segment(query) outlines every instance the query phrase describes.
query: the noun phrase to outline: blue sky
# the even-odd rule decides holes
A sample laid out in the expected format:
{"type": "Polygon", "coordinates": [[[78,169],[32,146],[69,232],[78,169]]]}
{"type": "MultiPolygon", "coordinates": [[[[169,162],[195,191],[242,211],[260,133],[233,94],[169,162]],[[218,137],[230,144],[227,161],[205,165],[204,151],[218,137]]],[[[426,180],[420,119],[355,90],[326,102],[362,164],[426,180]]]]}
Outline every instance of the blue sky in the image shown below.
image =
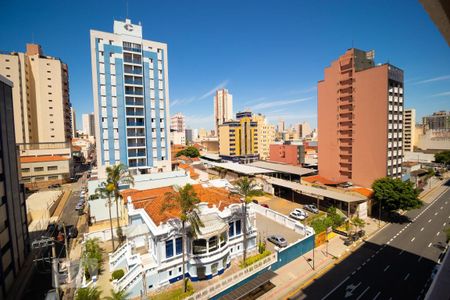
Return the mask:
{"type": "MultiPolygon", "coordinates": [[[[283,117],[288,125],[307,120],[314,128],[317,123],[316,83],[323,78],[323,69],[347,49],[353,46],[365,50],[375,49],[377,63],[389,62],[405,70],[406,106],[416,108],[419,117],[441,109],[450,109],[450,49],[418,1],[216,1],[143,1],[128,0],[128,17],[135,23],[142,22],[144,38],[168,43],[169,53],[169,74],[171,113],[182,112],[187,116],[187,123],[193,128],[213,128],[213,93],[216,88],[227,87],[234,96],[234,112],[247,108],[265,114],[273,124],[283,117]]],[[[3,1],[0,16],[0,51],[24,51],[27,41],[41,44],[46,54],[59,57],[69,65],[71,101],[77,112],[78,128],[81,124],[81,114],[93,110],[89,37],[89,30],[94,29],[111,32],[114,19],[122,20],[127,16],[126,1],[3,1]]]]}

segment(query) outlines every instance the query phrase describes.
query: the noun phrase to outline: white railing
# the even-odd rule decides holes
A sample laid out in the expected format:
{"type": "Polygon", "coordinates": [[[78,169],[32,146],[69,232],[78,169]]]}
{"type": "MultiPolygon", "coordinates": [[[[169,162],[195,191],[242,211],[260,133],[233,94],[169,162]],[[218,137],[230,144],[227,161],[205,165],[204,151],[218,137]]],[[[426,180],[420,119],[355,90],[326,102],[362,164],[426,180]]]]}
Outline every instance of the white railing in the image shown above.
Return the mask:
{"type": "Polygon", "coordinates": [[[142,275],[143,268],[141,264],[137,264],[126,273],[121,279],[117,281],[113,281],[113,286],[116,291],[126,290],[127,289],[131,286],[133,282],[138,281],[136,280],[141,279],[142,275]]]}
{"type": "Polygon", "coordinates": [[[214,284],[213,284],[206,288],[195,293],[185,300],[192,300],[209,299],[214,296],[227,289],[251,276],[256,273],[268,267],[277,261],[277,253],[275,252],[261,260],[256,262],[248,267],[238,272],[228,276],[214,284]]]}
{"type": "Polygon", "coordinates": [[[126,243],[119,247],[114,253],[110,253],[109,256],[110,271],[111,270],[113,270],[122,259],[124,259],[127,253],[127,252],[131,252],[131,244],[128,242],[126,242],[126,243]]]}

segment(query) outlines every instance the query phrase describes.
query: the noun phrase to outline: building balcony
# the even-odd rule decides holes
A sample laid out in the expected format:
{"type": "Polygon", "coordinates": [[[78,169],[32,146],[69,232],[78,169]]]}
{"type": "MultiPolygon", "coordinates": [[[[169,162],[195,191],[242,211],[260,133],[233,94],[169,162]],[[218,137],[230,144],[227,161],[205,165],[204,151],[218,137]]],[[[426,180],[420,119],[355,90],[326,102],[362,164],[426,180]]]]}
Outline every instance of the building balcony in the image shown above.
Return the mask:
{"type": "Polygon", "coordinates": [[[128,95],[134,95],[143,96],[143,91],[137,90],[125,90],[125,94],[128,95]]]}
{"type": "Polygon", "coordinates": [[[143,106],[144,104],[144,103],[142,99],[130,100],[127,99],[126,101],[126,105],[131,106],[143,106]]]}
{"type": "Polygon", "coordinates": [[[124,62],[126,63],[141,64],[142,64],[142,60],[140,59],[125,57],[124,58],[124,62]]]}
{"type": "Polygon", "coordinates": [[[124,71],[125,74],[142,75],[142,69],[133,69],[125,68],[124,71]]]}
{"type": "Polygon", "coordinates": [[[130,168],[139,167],[145,167],[147,164],[144,162],[137,162],[133,160],[129,160],[129,164],[128,164],[130,168]]]}
{"type": "Polygon", "coordinates": [[[127,126],[134,126],[139,127],[143,126],[141,127],[145,126],[144,122],[142,121],[143,122],[133,121],[127,121],[127,126]]]}
{"type": "Polygon", "coordinates": [[[141,53],[142,52],[141,48],[130,47],[124,46],[123,45],[123,49],[124,51],[135,52],[141,53]]]}
{"type": "Polygon", "coordinates": [[[144,112],[142,111],[127,111],[126,114],[128,116],[144,116],[144,112]]]}
{"type": "Polygon", "coordinates": [[[143,84],[143,83],[142,79],[134,79],[136,80],[130,79],[125,79],[125,84],[141,85],[143,84]]]}
{"type": "Polygon", "coordinates": [[[145,147],[145,145],[146,147],[145,142],[129,142],[128,145],[128,147],[132,148],[131,147],[137,148],[135,147],[145,147]]]}

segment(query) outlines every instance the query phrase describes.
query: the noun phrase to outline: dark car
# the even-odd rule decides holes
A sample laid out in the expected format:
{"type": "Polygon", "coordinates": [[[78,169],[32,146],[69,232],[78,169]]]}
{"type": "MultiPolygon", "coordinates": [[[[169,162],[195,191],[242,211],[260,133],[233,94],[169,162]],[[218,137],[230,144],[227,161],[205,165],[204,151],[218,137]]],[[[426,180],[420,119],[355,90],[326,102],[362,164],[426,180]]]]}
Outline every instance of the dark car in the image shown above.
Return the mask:
{"type": "Polygon", "coordinates": [[[344,241],[344,245],[346,246],[350,246],[353,242],[353,239],[349,238],[346,238],[344,241]]]}
{"type": "Polygon", "coordinates": [[[76,238],[78,235],[78,231],[76,227],[75,226],[71,226],[71,228],[70,226],[67,233],[68,237],[69,238],[76,238]]]}
{"type": "Polygon", "coordinates": [[[258,200],[254,199],[251,201],[256,204],[259,204],[258,200]]]}
{"type": "Polygon", "coordinates": [[[283,236],[279,235],[271,235],[269,236],[268,236],[267,240],[280,247],[286,247],[287,245],[287,241],[283,236]]]}

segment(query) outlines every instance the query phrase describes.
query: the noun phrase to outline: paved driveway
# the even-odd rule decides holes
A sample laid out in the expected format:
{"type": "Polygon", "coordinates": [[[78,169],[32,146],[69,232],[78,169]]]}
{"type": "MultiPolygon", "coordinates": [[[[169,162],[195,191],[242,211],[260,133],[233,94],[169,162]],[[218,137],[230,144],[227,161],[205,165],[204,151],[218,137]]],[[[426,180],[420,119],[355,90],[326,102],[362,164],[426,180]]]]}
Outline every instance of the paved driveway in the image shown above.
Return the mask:
{"type": "Polygon", "coordinates": [[[274,234],[279,234],[283,236],[288,242],[288,244],[294,242],[303,237],[303,235],[296,232],[260,214],[256,213],[256,224],[258,232],[258,240],[266,240],[266,248],[273,252],[274,250],[274,244],[268,241],[267,240],[267,236],[274,234]]]}

